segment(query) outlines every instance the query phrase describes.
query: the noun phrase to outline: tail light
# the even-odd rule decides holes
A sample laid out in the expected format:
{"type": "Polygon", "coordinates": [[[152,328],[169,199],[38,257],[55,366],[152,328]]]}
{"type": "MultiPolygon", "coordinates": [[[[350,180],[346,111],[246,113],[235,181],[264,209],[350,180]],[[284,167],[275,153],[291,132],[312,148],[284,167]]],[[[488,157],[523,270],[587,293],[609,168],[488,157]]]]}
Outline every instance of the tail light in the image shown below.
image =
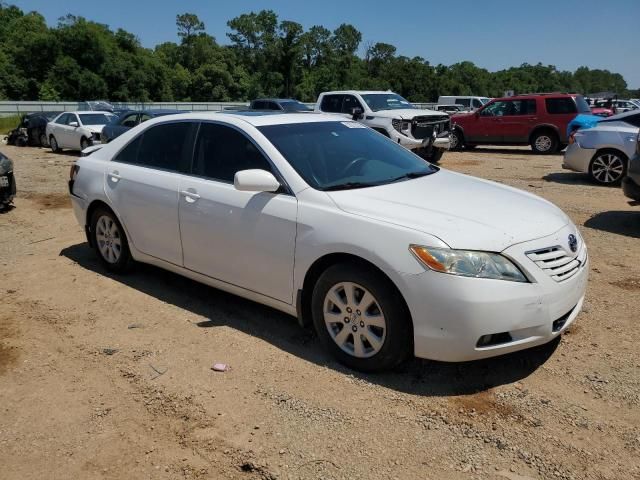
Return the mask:
{"type": "Polygon", "coordinates": [[[75,181],[75,180],[80,169],[80,167],[76,164],[75,163],[71,166],[70,170],[69,179],[71,181],[75,181]]]}

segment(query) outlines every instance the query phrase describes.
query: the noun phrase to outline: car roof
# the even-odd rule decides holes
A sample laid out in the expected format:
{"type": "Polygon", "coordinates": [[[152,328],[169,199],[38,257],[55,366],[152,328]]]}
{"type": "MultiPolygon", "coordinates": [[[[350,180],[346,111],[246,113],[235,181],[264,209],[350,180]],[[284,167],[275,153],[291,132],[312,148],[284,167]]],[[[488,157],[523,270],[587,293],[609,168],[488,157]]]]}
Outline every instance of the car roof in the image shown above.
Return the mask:
{"type": "Polygon", "coordinates": [[[60,112],[61,114],[63,113],[82,114],[105,114],[114,115],[112,112],[108,111],[102,111],[98,110],[94,111],[88,110],[90,111],[76,111],[60,112]]]}
{"type": "Polygon", "coordinates": [[[373,90],[342,90],[338,91],[330,91],[322,93],[325,95],[330,94],[392,94],[396,93],[391,91],[373,90]]]}
{"type": "Polygon", "coordinates": [[[522,94],[506,97],[500,97],[492,99],[502,101],[509,100],[528,99],[541,97],[544,98],[561,98],[572,97],[572,98],[582,95],[577,93],[567,93],[558,92],[554,93],[540,93],[522,94]]]}
{"type": "Polygon", "coordinates": [[[640,114],[640,110],[638,109],[634,109],[626,112],[621,113],[607,117],[600,121],[601,122],[625,121],[626,117],[638,115],[640,114]]]}
{"type": "Polygon", "coordinates": [[[264,101],[283,102],[294,102],[303,103],[298,100],[290,98],[258,98],[254,100],[253,101],[253,102],[258,101],[264,101]]]}
{"type": "Polygon", "coordinates": [[[272,125],[294,124],[324,122],[340,122],[351,121],[342,116],[331,114],[310,112],[308,113],[282,113],[266,111],[225,111],[223,112],[195,112],[173,115],[166,117],[160,117],[159,122],[167,122],[179,120],[191,120],[195,121],[218,120],[225,120],[230,118],[234,118],[245,122],[256,127],[272,125]]]}

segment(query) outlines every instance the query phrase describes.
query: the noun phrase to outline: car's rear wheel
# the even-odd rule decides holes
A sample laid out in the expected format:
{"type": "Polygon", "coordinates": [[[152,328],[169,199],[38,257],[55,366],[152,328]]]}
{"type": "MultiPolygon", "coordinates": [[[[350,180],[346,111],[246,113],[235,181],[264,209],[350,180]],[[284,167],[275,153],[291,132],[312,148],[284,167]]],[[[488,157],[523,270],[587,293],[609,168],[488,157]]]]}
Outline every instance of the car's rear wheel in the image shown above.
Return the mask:
{"type": "Polygon", "coordinates": [[[464,138],[462,132],[458,129],[454,129],[450,135],[450,150],[461,150],[464,146],[464,138]]]}
{"type": "Polygon", "coordinates": [[[46,147],[48,146],[47,137],[45,133],[44,132],[39,135],[39,142],[41,147],[46,147]]]}
{"type": "Polygon", "coordinates": [[[407,358],[411,350],[412,340],[410,314],[401,296],[393,284],[385,277],[373,269],[353,264],[339,264],[328,268],[319,278],[314,288],[312,298],[312,311],[314,324],[317,332],[323,342],[337,360],[351,368],[362,371],[377,371],[391,369],[407,358]]]}
{"type": "Polygon", "coordinates": [[[58,152],[60,149],[58,143],[56,139],[52,134],[49,139],[49,143],[50,147],[53,152],[58,152]]]}
{"type": "Polygon", "coordinates": [[[596,153],[592,159],[589,166],[589,176],[596,182],[605,185],[618,185],[626,174],[628,158],[621,152],[614,150],[603,150],[596,153]]]}
{"type": "Polygon", "coordinates": [[[113,212],[105,208],[97,208],[93,213],[91,218],[90,229],[93,245],[103,266],[108,270],[113,272],[120,273],[125,272],[130,263],[131,257],[125,232],[120,223],[113,212]]]}
{"type": "Polygon", "coordinates": [[[547,130],[541,130],[534,134],[531,140],[531,147],[534,152],[538,154],[550,154],[556,152],[558,147],[559,142],[557,136],[554,132],[547,130]]]}

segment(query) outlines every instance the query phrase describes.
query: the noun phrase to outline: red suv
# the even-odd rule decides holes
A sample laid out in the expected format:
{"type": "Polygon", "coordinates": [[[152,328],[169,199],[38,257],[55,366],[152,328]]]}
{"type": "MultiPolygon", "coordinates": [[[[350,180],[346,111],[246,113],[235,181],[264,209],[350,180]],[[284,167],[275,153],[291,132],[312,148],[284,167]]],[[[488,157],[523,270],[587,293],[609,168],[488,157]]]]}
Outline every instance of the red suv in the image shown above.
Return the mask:
{"type": "Polygon", "coordinates": [[[552,93],[554,94],[536,94],[499,98],[493,100],[474,112],[461,114],[456,114],[451,117],[452,126],[451,149],[472,148],[478,145],[531,145],[534,152],[542,154],[552,153],[567,146],[567,125],[578,113],[591,114],[590,107],[582,96],[573,94],[552,93]]]}

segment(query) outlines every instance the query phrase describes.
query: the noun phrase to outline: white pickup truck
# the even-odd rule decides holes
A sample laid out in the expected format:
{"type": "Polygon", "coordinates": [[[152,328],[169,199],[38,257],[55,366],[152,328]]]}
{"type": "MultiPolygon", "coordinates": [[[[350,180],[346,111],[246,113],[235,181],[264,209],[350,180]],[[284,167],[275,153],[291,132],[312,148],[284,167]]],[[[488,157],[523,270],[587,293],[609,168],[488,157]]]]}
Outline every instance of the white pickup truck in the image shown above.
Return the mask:
{"type": "Polygon", "coordinates": [[[418,109],[400,95],[387,91],[334,91],[321,93],[315,106],[315,111],[330,113],[342,114],[371,128],[386,136],[431,162],[439,161],[444,151],[450,147],[450,116],[438,111],[418,109]]]}

